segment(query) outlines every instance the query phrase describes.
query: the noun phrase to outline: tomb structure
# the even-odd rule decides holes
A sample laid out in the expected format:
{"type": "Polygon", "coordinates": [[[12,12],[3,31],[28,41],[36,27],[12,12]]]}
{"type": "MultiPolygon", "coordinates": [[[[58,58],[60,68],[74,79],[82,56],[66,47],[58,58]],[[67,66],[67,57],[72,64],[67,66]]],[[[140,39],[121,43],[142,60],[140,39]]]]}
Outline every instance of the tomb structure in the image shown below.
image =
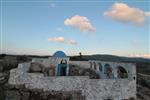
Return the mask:
{"type": "MultiPolygon", "coordinates": [[[[38,89],[44,92],[54,92],[52,91],[59,92],[78,93],[80,94],[82,98],[81,100],[124,100],[132,98],[136,98],[136,68],[135,64],[131,63],[116,62],[104,61],[91,60],[87,61],[70,61],[69,57],[67,57],[65,53],[61,51],[57,51],[53,56],[46,59],[33,58],[31,62],[22,63],[18,65],[18,68],[12,69],[10,72],[9,84],[17,87],[18,86],[23,86],[27,89],[32,90],[38,89]]],[[[69,99],[72,100],[78,100],[76,99],[69,99]]]]}

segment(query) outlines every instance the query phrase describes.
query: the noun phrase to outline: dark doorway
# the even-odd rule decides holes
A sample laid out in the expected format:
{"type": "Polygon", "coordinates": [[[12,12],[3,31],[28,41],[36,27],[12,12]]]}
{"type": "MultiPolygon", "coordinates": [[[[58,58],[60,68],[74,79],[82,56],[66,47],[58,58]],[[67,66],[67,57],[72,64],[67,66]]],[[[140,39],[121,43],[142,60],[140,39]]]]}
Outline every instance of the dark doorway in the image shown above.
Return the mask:
{"type": "Polygon", "coordinates": [[[62,60],[60,64],[58,64],[57,71],[57,76],[66,76],[67,74],[67,61],[66,60],[62,60]]]}
{"type": "Polygon", "coordinates": [[[66,76],[66,72],[67,68],[66,64],[61,64],[60,67],[60,76],[66,76]]]}

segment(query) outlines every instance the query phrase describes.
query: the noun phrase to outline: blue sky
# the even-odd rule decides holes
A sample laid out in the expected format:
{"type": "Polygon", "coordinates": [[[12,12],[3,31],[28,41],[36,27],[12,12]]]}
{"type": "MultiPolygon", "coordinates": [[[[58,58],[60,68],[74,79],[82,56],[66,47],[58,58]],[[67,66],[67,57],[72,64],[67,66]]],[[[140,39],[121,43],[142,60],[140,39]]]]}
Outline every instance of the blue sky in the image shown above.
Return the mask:
{"type": "Polygon", "coordinates": [[[150,36],[149,35],[149,18],[150,20],[149,13],[149,4],[148,0],[121,0],[121,2],[116,0],[107,0],[109,1],[101,0],[84,0],[80,1],[74,0],[70,0],[69,2],[65,0],[28,0],[2,0],[1,5],[1,53],[18,54],[29,54],[48,55],[52,55],[55,51],[59,50],[63,50],[68,55],[77,55],[80,51],[83,54],[110,54],[124,56],[145,56],[149,57],[150,42],[149,41],[150,36]],[[123,13],[122,13],[120,9],[123,9],[123,13]]]}

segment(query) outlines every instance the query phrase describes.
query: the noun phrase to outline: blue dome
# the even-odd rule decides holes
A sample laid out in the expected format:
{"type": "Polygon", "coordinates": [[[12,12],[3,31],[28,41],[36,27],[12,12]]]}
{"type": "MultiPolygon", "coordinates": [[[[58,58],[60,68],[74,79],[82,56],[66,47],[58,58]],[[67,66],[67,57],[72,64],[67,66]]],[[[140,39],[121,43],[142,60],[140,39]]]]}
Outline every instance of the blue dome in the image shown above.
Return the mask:
{"type": "Polygon", "coordinates": [[[66,57],[66,54],[62,51],[58,51],[54,53],[53,56],[54,57],[66,57]]]}

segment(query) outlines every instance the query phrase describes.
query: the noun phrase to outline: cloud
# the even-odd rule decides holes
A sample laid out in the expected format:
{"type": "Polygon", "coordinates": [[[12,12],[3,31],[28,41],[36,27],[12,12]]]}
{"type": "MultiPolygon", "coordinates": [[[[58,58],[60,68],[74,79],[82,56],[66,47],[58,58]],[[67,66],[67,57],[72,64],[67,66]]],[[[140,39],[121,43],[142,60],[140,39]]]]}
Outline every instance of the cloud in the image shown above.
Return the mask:
{"type": "Polygon", "coordinates": [[[150,17],[150,12],[145,12],[145,16],[150,17]]]}
{"type": "Polygon", "coordinates": [[[53,38],[49,38],[48,41],[53,42],[58,42],[62,43],[66,41],[65,40],[64,37],[55,37],[53,38]]]}
{"type": "Polygon", "coordinates": [[[142,10],[138,8],[134,8],[127,5],[128,4],[120,3],[115,3],[109,11],[104,12],[104,15],[116,20],[122,22],[128,22],[136,24],[143,24],[145,20],[146,15],[147,16],[150,16],[150,12],[145,12],[142,10]]]}
{"type": "Polygon", "coordinates": [[[150,60],[150,54],[130,54],[129,57],[136,57],[145,58],[149,58],[150,60]]]}
{"type": "Polygon", "coordinates": [[[67,44],[76,45],[78,43],[76,41],[72,39],[68,40],[64,40],[66,39],[63,37],[52,37],[54,38],[49,38],[48,41],[51,42],[63,43],[67,44]]]}
{"type": "Polygon", "coordinates": [[[70,18],[67,18],[64,22],[65,25],[70,26],[76,28],[77,28],[82,32],[95,32],[95,29],[90,22],[89,19],[83,16],[76,15],[70,18]]]}
{"type": "Polygon", "coordinates": [[[77,43],[75,40],[71,39],[69,41],[68,39],[68,44],[71,44],[76,45],[77,43]]]}

